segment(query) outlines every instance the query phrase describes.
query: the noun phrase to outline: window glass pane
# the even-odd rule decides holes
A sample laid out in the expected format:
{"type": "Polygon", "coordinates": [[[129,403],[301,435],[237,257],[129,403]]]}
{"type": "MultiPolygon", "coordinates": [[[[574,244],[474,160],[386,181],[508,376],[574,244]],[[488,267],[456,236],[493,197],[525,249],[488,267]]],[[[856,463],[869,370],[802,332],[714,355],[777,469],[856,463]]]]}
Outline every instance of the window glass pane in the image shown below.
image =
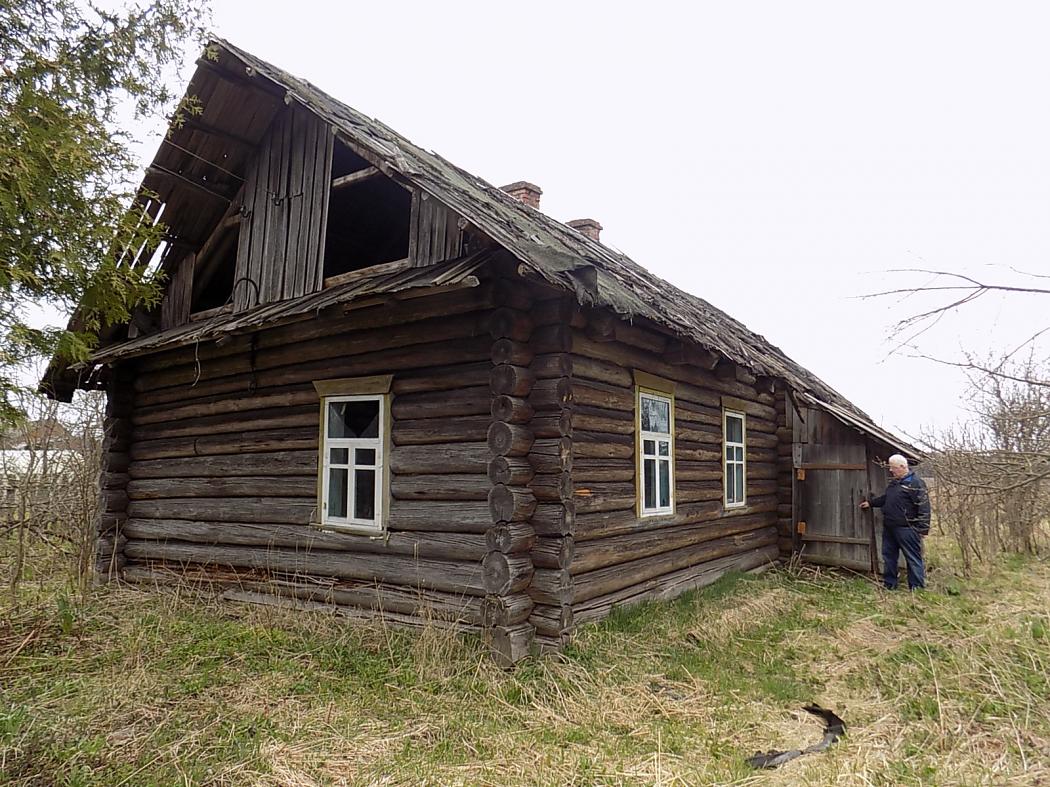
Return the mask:
{"type": "Polygon", "coordinates": [[[736,502],[735,493],[735,488],[736,466],[732,464],[727,464],[725,471],[726,475],[726,502],[731,503],[736,502]]]}
{"type": "Polygon", "coordinates": [[[669,442],[665,441],[659,441],[659,455],[664,457],[669,456],[669,442]]]}
{"type": "Polygon", "coordinates": [[[726,442],[743,443],[743,420],[736,416],[727,416],[725,428],[726,430],[726,442]]]}
{"type": "Polygon", "coordinates": [[[738,467],[735,480],[735,495],[734,502],[744,502],[744,475],[741,468],[738,467]]]}
{"type": "Polygon", "coordinates": [[[650,510],[656,507],[656,460],[650,459],[643,460],[643,510],[650,510]]]}
{"type": "Polygon", "coordinates": [[[360,465],[375,465],[376,452],[375,449],[355,449],[355,464],[360,465]]]}
{"type": "Polygon", "coordinates": [[[659,482],[659,504],[661,508],[666,508],[670,507],[670,461],[661,461],[659,469],[660,473],[659,482]]]}
{"type": "Polygon", "coordinates": [[[348,475],[348,470],[344,468],[329,468],[328,506],[327,515],[331,517],[339,517],[343,518],[347,517],[348,475]]]}
{"type": "Polygon", "coordinates": [[[330,451],[330,464],[347,464],[349,457],[349,450],[346,448],[332,448],[330,451]]]}
{"type": "Polygon", "coordinates": [[[655,446],[656,444],[654,440],[643,440],[643,452],[648,455],[652,455],[655,454],[655,446]]]}
{"type": "Polygon", "coordinates": [[[330,402],[328,414],[328,438],[373,438],[378,437],[379,419],[379,403],[376,399],[366,401],[354,401],[330,402]]]}
{"type": "Polygon", "coordinates": [[[741,446],[737,446],[733,448],[734,459],[739,462],[744,462],[744,448],[741,446]]]}
{"type": "Polygon", "coordinates": [[[670,415],[669,402],[643,396],[640,398],[641,410],[641,426],[643,431],[669,433],[670,429],[670,415]]]}
{"type": "Polygon", "coordinates": [[[361,519],[375,519],[375,470],[365,470],[357,469],[355,473],[355,487],[354,518],[361,519]]]}

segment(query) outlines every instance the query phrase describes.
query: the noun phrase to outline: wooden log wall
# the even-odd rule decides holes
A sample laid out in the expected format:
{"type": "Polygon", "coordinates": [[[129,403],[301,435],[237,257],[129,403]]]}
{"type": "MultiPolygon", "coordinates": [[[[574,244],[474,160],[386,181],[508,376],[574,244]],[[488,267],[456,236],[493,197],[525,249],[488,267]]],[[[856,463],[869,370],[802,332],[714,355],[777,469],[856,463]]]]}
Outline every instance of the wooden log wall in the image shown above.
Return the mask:
{"type": "Polygon", "coordinates": [[[540,637],[603,617],[619,605],[670,596],[707,583],[728,570],[756,568],[777,558],[778,474],[778,419],[772,383],[735,368],[717,373],[699,364],[710,357],[701,351],[689,352],[656,330],[629,324],[600,311],[583,316],[577,311],[537,327],[531,342],[536,359],[559,357],[571,389],[556,419],[538,410],[536,465],[557,471],[555,456],[567,456],[572,503],[554,511],[539,511],[534,523],[538,538],[532,554],[536,572],[528,592],[536,605],[532,618],[540,637]],[[640,519],[636,513],[635,402],[632,368],[675,382],[675,515],[640,519]],[[734,398],[733,408],[747,412],[747,506],[728,510],[723,507],[722,396],[734,398]]]}
{"type": "Polygon", "coordinates": [[[794,473],[793,448],[793,431],[791,426],[793,414],[790,410],[793,406],[785,388],[782,387],[775,392],[775,406],[777,418],[777,512],[778,546],[782,557],[790,557],[795,550],[795,518],[793,506],[794,473]]]}
{"type": "MultiPolygon", "coordinates": [[[[532,561],[538,572],[568,571],[575,554],[574,528],[575,506],[573,499],[573,400],[572,367],[569,355],[546,341],[551,331],[579,320],[579,308],[570,296],[558,295],[538,302],[532,311],[534,321],[537,325],[535,341],[531,342],[529,367],[536,380],[527,400],[533,414],[533,431],[536,437],[528,457],[534,475],[531,486],[537,501],[537,511],[532,523],[537,536],[532,552],[532,561]]],[[[530,620],[536,630],[536,642],[540,650],[558,650],[567,643],[574,625],[573,606],[559,599],[533,597],[534,607],[530,620]]]]}
{"type": "Polygon", "coordinates": [[[493,326],[502,325],[495,288],[484,286],[338,312],[213,344],[171,350],[137,359],[134,381],[121,385],[123,395],[134,391],[133,409],[116,396],[111,406],[125,425],[126,442],[112,444],[113,473],[122,453],[128,482],[112,499],[109,513],[116,522],[121,495],[127,498],[123,551],[131,579],[147,582],[174,571],[255,581],[253,591],[314,603],[348,605],[355,614],[438,618],[470,629],[495,621],[510,641],[509,651],[520,652],[519,627],[526,625],[532,606],[523,590],[529,576],[528,491],[512,458],[523,456],[514,431],[504,464],[490,469],[487,443],[492,425],[493,326]],[[393,374],[388,530],[379,537],[316,529],[319,404],[312,380],[393,374]],[[505,557],[506,581],[496,608],[486,603],[499,569],[493,552],[505,557]],[[510,482],[492,486],[490,470],[510,482]]]}
{"type": "Polygon", "coordinates": [[[528,364],[530,353],[528,342],[533,330],[533,322],[528,313],[529,300],[505,285],[500,297],[503,305],[490,316],[489,330],[492,341],[490,352],[491,366],[489,382],[491,420],[487,431],[489,489],[488,502],[492,528],[486,533],[488,553],[484,560],[486,624],[485,635],[499,664],[509,666],[532,652],[535,629],[532,614],[533,603],[526,591],[532,580],[534,566],[531,551],[537,539],[531,521],[538,502],[530,485],[534,474],[526,458],[535,440],[531,426],[535,414],[529,400],[536,381],[528,364]]]}
{"type": "Polygon", "coordinates": [[[131,446],[133,401],[131,381],[132,369],[126,365],[114,369],[107,387],[107,402],[104,417],[103,449],[99,480],[100,501],[95,560],[95,580],[103,583],[120,577],[127,560],[125,556],[129,474],[129,450],[131,446]]]}

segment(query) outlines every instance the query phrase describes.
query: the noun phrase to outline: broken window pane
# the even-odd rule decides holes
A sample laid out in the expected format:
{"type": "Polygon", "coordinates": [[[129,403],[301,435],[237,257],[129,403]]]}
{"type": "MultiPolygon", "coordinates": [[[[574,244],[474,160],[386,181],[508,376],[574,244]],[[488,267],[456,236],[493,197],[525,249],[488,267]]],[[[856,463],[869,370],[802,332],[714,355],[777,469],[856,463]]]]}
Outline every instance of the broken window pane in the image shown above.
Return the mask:
{"type": "Polygon", "coordinates": [[[329,403],[328,426],[328,438],[374,438],[378,436],[379,424],[379,402],[374,399],[364,401],[337,401],[329,403]]]}

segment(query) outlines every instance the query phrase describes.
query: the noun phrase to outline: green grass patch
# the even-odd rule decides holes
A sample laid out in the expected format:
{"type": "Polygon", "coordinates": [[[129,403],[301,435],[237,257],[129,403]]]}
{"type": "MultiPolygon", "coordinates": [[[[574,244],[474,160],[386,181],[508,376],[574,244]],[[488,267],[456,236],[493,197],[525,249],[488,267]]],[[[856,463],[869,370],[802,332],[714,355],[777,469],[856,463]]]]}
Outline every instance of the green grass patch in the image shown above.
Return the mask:
{"type": "Polygon", "coordinates": [[[104,588],[83,599],[40,580],[0,610],[0,784],[130,785],[517,784],[975,784],[1034,783],[1046,774],[1050,743],[1050,566],[1030,559],[1002,562],[982,575],[965,578],[937,569],[928,594],[886,593],[866,579],[807,570],[730,577],[673,601],[619,610],[603,623],[584,627],[562,655],[530,659],[508,673],[491,664],[478,638],[364,626],[319,614],[230,605],[189,590],[174,594],[104,588]],[[802,747],[820,739],[820,727],[798,708],[811,700],[836,709],[851,725],[847,739],[826,753],[801,759],[774,773],[752,773],[742,761],[757,749],[802,747]]]}

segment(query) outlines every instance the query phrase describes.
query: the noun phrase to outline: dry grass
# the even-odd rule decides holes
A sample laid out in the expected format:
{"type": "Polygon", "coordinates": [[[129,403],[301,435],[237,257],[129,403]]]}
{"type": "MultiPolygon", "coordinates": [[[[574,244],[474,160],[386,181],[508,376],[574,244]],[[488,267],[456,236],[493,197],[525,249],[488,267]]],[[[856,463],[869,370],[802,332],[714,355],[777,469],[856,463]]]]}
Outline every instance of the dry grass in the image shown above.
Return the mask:
{"type": "Polygon", "coordinates": [[[132,785],[657,784],[815,785],[1050,784],[1050,564],[1032,560],[1007,563],[964,581],[942,566],[933,572],[932,592],[918,596],[883,593],[866,581],[804,570],[730,579],[672,604],[646,606],[585,630],[567,654],[528,661],[509,674],[491,665],[480,643],[432,629],[420,633],[348,624],[328,615],[223,604],[200,592],[149,593],[131,589],[104,589],[82,603],[72,602],[46,580],[24,586],[17,605],[0,608],[0,781],[6,784],[132,785]],[[775,772],[751,772],[742,760],[757,749],[798,747],[820,739],[820,727],[798,707],[810,699],[837,710],[850,725],[848,738],[824,754],[804,757],[775,772]]]}

